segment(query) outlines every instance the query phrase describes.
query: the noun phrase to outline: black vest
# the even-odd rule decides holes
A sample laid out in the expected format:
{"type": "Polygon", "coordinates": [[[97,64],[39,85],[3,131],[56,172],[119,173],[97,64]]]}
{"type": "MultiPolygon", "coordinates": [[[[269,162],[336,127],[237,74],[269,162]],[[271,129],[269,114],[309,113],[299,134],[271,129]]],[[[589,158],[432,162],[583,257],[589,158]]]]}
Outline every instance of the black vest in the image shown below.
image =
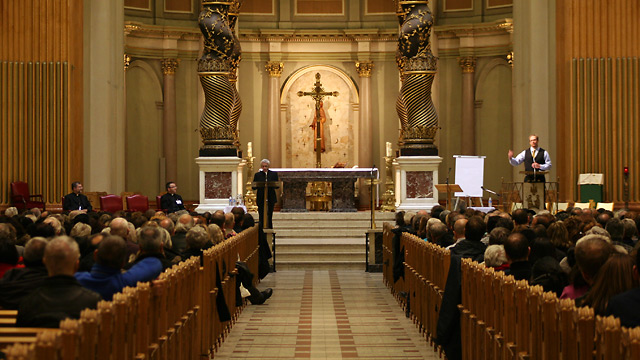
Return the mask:
{"type": "MultiPolygon", "coordinates": [[[[528,148],[525,152],[524,164],[525,166],[525,171],[533,171],[532,165],[534,161],[533,162],[533,157],[531,153],[531,148],[528,148]]],[[[541,164],[545,164],[545,161],[544,156],[545,150],[541,148],[538,148],[536,152],[535,161],[536,163],[541,164]]]]}

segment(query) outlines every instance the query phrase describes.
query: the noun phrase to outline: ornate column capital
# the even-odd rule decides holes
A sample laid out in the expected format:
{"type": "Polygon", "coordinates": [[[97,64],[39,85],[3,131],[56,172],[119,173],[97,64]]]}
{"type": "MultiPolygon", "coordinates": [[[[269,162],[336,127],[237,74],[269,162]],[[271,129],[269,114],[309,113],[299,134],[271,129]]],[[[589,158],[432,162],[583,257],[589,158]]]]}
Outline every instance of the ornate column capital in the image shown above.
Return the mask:
{"type": "Polygon", "coordinates": [[[161,65],[162,63],[162,71],[164,75],[174,75],[177,68],[178,68],[180,61],[180,59],[168,58],[162,60],[161,65]]]}
{"type": "Polygon", "coordinates": [[[369,60],[364,60],[366,61],[359,61],[355,62],[355,66],[358,73],[360,77],[371,77],[372,72],[374,67],[374,65],[373,61],[369,60]]]}
{"type": "Polygon", "coordinates": [[[506,59],[509,65],[513,68],[514,62],[514,53],[515,52],[511,51],[506,55],[506,59]]]}
{"type": "Polygon", "coordinates": [[[125,54],[124,53],[123,60],[124,68],[125,72],[127,70],[129,66],[131,61],[131,57],[129,55],[125,54]]]}
{"type": "Polygon", "coordinates": [[[283,63],[281,62],[273,61],[269,61],[265,64],[265,68],[268,73],[269,73],[270,77],[280,77],[282,73],[283,69],[283,63]]]}
{"type": "Polygon", "coordinates": [[[475,72],[476,60],[476,58],[472,56],[466,56],[468,57],[464,57],[458,58],[459,65],[462,69],[463,74],[464,73],[471,73],[475,72]]]}

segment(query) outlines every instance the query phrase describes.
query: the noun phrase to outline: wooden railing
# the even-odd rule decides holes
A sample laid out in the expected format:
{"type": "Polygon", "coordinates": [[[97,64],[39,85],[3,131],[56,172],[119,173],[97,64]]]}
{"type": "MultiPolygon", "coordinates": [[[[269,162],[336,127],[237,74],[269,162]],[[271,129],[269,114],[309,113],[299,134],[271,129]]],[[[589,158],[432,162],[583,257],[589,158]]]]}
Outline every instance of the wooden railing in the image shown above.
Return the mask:
{"type": "MultiPolygon", "coordinates": [[[[542,286],[530,286],[526,280],[516,281],[513,277],[464,258],[461,262],[461,293],[460,316],[463,359],[561,359],[565,360],[582,359],[640,359],[640,327],[630,329],[621,327],[619,318],[595,316],[592,307],[576,307],[574,301],[569,299],[558,299],[555,293],[544,292],[542,286]]],[[[393,236],[391,224],[385,223],[383,246],[383,280],[407,310],[407,297],[398,294],[407,293],[409,314],[419,330],[423,332],[435,350],[440,351],[434,341],[436,337],[436,328],[451,259],[449,251],[404,232],[400,239],[399,249],[404,251],[404,281],[393,282],[393,236]]]]}
{"type": "Polygon", "coordinates": [[[226,337],[242,308],[236,306],[236,276],[235,264],[238,258],[246,262],[255,275],[258,271],[258,227],[256,226],[205,251],[201,265],[199,257],[193,257],[168,269],[150,283],[138,283],[135,288],[129,287],[114,295],[112,301],[101,301],[95,309],[85,309],[78,320],[67,319],[60,322],[60,329],[44,329],[0,328],[0,342],[12,336],[16,342],[4,350],[8,359],[128,359],[208,359],[226,337]],[[224,302],[229,310],[230,321],[220,321],[217,310],[218,302],[224,302]]]}

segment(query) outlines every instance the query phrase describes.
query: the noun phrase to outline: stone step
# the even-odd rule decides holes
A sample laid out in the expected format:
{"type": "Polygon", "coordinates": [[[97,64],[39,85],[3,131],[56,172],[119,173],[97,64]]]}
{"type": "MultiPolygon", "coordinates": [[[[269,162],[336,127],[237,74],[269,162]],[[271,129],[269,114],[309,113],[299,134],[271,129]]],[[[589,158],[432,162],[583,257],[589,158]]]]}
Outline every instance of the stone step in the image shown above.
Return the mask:
{"type": "Polygon", "coordinates": [[[334,246],[336,245],[316,244],[286,244],[276,243],[276,250],[278,254],[289,253],[293,252],[316,253],[347,253],[360,252],[364,253],[365,249],[364,241],[362,244],[350,244],[342,245],[334,246]]]}
{"type": "MultiPolygon", "coordinates": [[[[370,228],[370,221],[366,220],[357,220],[343,221],[336,219],[328,219],[326,220],[304,220],[278,221],[274,220],[274,228],[277,232],[283,229],[314,229],[318,228],[325,229],[329,228],[331,229],[354,228],[365,229],[365,230],[370,228]]],[[[384,223],[380,221],[376,221],[376,228],[382,228],[384,223]]]]}
{"type": "Polygon", "coordinates": [[[292,270],[354,270],[365,271],[366,264],[364,260],[362,262],[342,261],[325,262],[323,261],[290,261],[282,262],[278,261],[276,269],[277,271],[292,270]]]}
{"type": "Polygon", "coordinates": [[[299,251],[293,251],[289,250],[285,252],[281,251],[279,248],[276,256],[278,265],[283,262],[305,262],[309,261],[318,262],[354,262],[358,263],[366,260],[365,257],[365,252],[363,248],[362,251],[345,251],[325,252],[313,251],[315,252],[299,251]]]}
{"type": "Polygon", "coordinates": [[[285,245],[299,245],[303,246],[308,245],[310,246],[315,245],[323,245],[332,246],[336,247],[344,245],[353,245],[364,246],[366,240],[364,237],[336,238],[327,238],[329,237],[322,238],[318,237],[314,238],[298,237],[283,237],[277,236],[276,241],[276,246],[285,245]]]}
{"type": "Polygon", "coordinates": [[[276,229],[276,238],[289,237],[305,238],[316,237],[322,237],[326,238],[329,237],[341,238],[360,237],[365,238],[366,231],[362,229],[340,229],[338,232],[334,229],[276,229]]]}

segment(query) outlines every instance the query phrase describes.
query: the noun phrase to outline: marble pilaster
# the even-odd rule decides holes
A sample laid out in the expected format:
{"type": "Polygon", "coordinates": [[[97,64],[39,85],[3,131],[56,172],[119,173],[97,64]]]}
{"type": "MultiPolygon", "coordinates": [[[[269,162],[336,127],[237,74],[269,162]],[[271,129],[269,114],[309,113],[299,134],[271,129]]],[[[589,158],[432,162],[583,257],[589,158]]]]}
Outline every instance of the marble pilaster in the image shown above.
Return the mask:
{"type": "Polygon", "coordinates": [[[163,101],[163,152],[165,160],[165,178],[169,181],[176,181],[177,175],[177,127],[176,104],[176,92],[175,73],[181,60],[173,58],[166,58],[161,61],[163,76],[163,92],[164,96],[163,101]]]}
{"type": "Polygon", "coordinates": [[[229,203],[229,197],[235,197],[239,194],[243,194],[243,178],[244,168],[246,161],[236,157],[199,157],[195,159],[196,163],[199,167],[199,204],[195,211],[199,213],[210,212],[224,209],[229,203]]]}
{"type": "Polygon", "coordinates": [[[469,56],[465,57],[459,58],[459,64],[462,70],[462,104],[461,108],[462,112],[461,141],[461,151],[463,155],[475,155],[475,100],[474,89],[476,58],[469,56]]]}
{"type": "MultiPolygon", "coordinates": [[[[372,123],[371,112],[372,105],[371,102],[371,77],[374,66],[374,62],[370,60],[356,61],[355,66],[360,78],[360,105],[359,134],[358,165],[362,167],[370,167],[374,164],[373,157],[373,141],[372,130],[374,127],[372,123]]],[[[359,194],[360,204],[371,204],[370,193],[370,189],[366,186],[359,186],[359,194]]]]}
{"type": "Polygon", "coordinates": [[[438,205],[438,192],[435,186],[438,182],[438,169],[443,158],[436,156],[402,156],[395,159],[393,164],[396,178],[396,206],[397,210],[409,210],[413,211],[424,210],[430,210],[433,206],[438,205]]]}
{"type": "Polygon", "coordinates": [[[270,158],[273,166],[283,166],[281,148],[282,144],[280,118],[280,79],[283,69],[283,62],[271,61],[266,63],[265,68],[269,75],[268,86],[268,112],[267,141],[267,152],[266,157],[270,158]]]}

